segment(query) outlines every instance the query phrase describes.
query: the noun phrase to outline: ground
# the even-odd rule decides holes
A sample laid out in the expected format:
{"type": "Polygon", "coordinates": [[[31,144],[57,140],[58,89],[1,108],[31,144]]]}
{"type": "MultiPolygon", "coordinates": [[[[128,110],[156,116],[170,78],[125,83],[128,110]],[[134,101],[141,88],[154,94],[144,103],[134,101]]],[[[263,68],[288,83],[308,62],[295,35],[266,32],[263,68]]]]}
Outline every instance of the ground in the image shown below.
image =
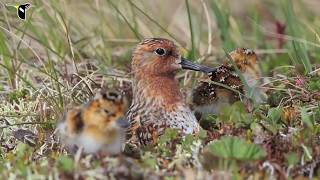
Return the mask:
{"type": "MultiPolygon", "coordinates": [[[[100,1],[54,1],[34,0],[31,7],[27,12],[26,20],[19,20],[15,7],[10,6],[19,1],[0,2],[0,102],[0,179],[44,179],[48,177],[66,179],[80,178],[103,179],[107,178],[126,179],[213,179],[258,179],[319,178],[320,174],[320,106],[320,40],[319,31],[320,23],[319,2],[315,0],[292,1],[288,0],[270,0],[266,1],[246,0],[240,2],[236,0],[162,1],[135,0],[121,1],[110,0],[100,1]],[[142,39],[148,37],[163,37],[173,40],[180,46],[183,54],[199,63],[211,66],[219,65],[227,53],[238,47],[250,48],[257,52],[265,81],[263,85],[268,97],[265,103],[250,106],[246,103],[238,102],[218,114],[205,117],[199,122],[204,129],[197,135],[180,138],[174,130],[168,130],[155,147],[146,147],[138,154],[112,156],[98,155],[69,155],[59,143],[54,132],[56,125],[61,119],[64,111],[68,107],[86,102],[96,90],[102,87],[119,87],[130,96],[130,65],[132,48],[142,39]]],[[[185,92],[191,89],[203,74],[191,72],[180,71],[178,77],[185,92]]]]}

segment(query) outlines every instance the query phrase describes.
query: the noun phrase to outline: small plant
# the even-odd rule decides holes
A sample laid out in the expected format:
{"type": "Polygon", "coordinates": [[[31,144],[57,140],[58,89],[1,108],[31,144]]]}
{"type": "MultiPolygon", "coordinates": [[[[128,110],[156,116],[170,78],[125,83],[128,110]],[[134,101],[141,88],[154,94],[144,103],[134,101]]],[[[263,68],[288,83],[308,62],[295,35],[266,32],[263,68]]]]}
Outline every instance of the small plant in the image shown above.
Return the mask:
{"type": "Polygon", "coordinates": [[[209,115],[208,115],[204,117],[203,116],[199,122],[200,125],[203,129],[211,131],[209,130],[211,130],[218,127],[217,124],[217,115],[211,114],[209,115]]]}
{"type": "Polygon", "coordinates": [[[268,97],[268,103],[271,107],[275,107],[279,105],[283,98],[287,96],[286,95],[284,92],[278,91],[274,91],[270,93],[268,97]]]}
{"type": "Polygon", "coordinates": [[[72,158],[68,156],[63,155],[59,157],[57,161],[58,165],[58,168],[64,172],[71,173],[74,169],[74,162],[72,158]]]}
{"type": "Polygon", "coordinates": [[[267,118],[271,121],[276,124],[277,123],[278,123],[281,117],[282,112],[282,108],[270,108],[267,115],[267,118]]]}
{"type": "Polygon", "coordinates": [[[11,91],[8,96],[8,100],[11,102],[16,102],[20,99],[23,98],[27,98],[30,93],[27,89],[16,89],[18,90],[11,91]]]}
{"type": "Polygon", "coordinates": [[[142,157],[143,166],[146,168],[150,168],[156,170],[157,168],[157,158],[150,152],[146,152],[142,157]]]}
{"type": "Polygon", "coordinates": [[[318,91],[319,93],[320,89],[320,78],[318,77],[312,77],[309,82],[308,85],[308,90],[313,91],[318,91]]]}
{"type": "Polygon", "coordinates": [[[175,151],[176,145],[180,140],[178,139],[179,137],[179,133],[177,129],[173,129],[169,128],[170,129],[166,129],[164,134],[160,137],[158,143],[156,147],[156,151],[160,154],[159,155],[166,157],[167,156],[173,156],[175,151]]]}
{"type": "Polygon", "coordinates": [[[269,109],[267,115],[262,122],[262,123],[266,129],[267,129],[275,135],[281,128],[283,124],[283,122],[281,120],[282,113],[283,111],[282,107],[274,107],[269,109]]]}
{"type": "Polygon", "coordinates": [[[241,102],[237,102],[232,105],[233,106],[227,107],[226,107],[223,109],[222,110],[218,118],[218,119],[221,123],[232,124],[236,126],[237,127],[241,127],[249,125],[252,121],[252,119],[251,117],[246,111],[245,105],[241,102]]]}

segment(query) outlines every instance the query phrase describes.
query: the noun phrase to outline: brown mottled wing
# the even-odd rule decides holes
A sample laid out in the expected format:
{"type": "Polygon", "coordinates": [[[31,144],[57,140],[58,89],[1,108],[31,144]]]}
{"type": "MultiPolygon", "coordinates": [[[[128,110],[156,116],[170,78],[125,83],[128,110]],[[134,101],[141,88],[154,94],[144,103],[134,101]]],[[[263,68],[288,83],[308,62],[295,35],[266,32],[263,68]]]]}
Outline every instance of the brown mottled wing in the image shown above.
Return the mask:
{"type": "Polygon", "coordinates": [[[139,117],[137,111],[134,110],[133,107],[134,109],[133,104],[128,111],[126,116],[129,122],[129,124],[130,124],[128,129],[127,130],[127,139],[128,139],[132,140],[130,139],[134,138],[136,130],[140,125],[139,117]]]}
{"type": "Polygon", "coordinates": [[[127,130],[127,138],[129,143],[138,146],[142,145],[141,144],[139,139],[145,135],[141,135],[141,133],[146,131],[148,130],[144,130],[145,125],[141,121],[142,117],[140,116],[145,115],[144,114],[142,106],[144,105],[136,103],[132,103],[132,104],[128,112],[127,113],[127,118],[130,124],[128,129],[127,130]]]}
{"type": "Polygon", "coordinates": [[[127,139],[129,139],[129,143],[138,145],[144,145],[153,144],[157,141],[158,137],[158,136],[162,134],[165,128],[165,123],[157,124],[154,123],[154,119],[158,119],[155,117],[161,113],[161,110],[155,109],[151,109],[153,110],[151,114],[146,113],[144,109],[140,106],[136,104],[134,104],[130,109],[127,114],[127,117],[129,121],[130,125],[127,132],[127,139]]]}

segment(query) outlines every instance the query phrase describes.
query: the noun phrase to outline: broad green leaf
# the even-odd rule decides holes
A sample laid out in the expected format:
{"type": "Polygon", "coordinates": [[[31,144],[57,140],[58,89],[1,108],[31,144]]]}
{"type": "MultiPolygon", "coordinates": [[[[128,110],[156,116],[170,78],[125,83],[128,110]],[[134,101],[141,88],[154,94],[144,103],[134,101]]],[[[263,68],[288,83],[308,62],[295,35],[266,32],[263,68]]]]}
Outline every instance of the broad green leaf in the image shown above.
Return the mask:
{"type": "Polygon", "coordinates": [[[208,146],[210,152],[219,157],[229,159],[243,160],[246,161],[253,160],[257,160],[262,158],[266,156],[266,153],[264,149],[259,146],[255,144],[250,143],[238,137],[226,136],[227,137],[222,137],[220,140],[212,142],[208,146]]]}
{"type": "Polygon", "coordinates": [[[278,107],[280,108],[273,108],[269,109],[267,117],[272,121],[274,122],[278,122],[280,120],[282,111],[282,108],[278,107]]]}

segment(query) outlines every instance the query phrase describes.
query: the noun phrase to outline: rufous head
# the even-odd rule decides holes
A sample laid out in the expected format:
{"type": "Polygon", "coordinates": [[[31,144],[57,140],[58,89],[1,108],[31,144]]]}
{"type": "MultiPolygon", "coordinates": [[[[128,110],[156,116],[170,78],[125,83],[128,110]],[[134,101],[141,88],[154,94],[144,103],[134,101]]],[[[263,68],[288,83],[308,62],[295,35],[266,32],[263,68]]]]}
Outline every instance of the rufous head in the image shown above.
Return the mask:
{"type": "Polygon", "coordinates": [[[195,64],[187,60],[182,57],[178,48],[172,41],[166,39],[160,38],[150,38],[145,40],[138,44],[133,53],[132,62],[132,70],[134,74],[145,74],[151,76],[162,76],[173,75],[180,69],[188,69],[198,71],[208,72],[212,70],[212,68],[206,67],[201,65],[195,64]]]}

